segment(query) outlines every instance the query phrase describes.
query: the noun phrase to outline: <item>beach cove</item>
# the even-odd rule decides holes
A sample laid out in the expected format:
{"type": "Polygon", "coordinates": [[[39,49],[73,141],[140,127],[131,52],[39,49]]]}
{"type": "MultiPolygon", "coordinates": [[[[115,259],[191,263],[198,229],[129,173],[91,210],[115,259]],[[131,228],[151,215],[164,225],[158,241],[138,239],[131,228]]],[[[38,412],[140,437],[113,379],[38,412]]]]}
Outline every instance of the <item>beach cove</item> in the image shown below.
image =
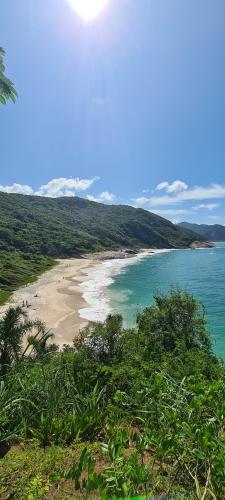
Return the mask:
{"type": "Polygon", "coordinates": [[[74,337],[87,322],[79,316],[79,309],[86,305],[79,287],[80,283],[85,279],[87,272],[95,262],[91,259],[64,259],[58,261],[58,265],[51,270],[46,272],[35,282],[19,289],[13,293],[10,302],[0,308],[0,315],[3,315],[9,306],[24,306],[24,310],[28,313],[30,320],[39,319],[45,323],[47,328],[51,330],[54,335],[54,340],[61,348],[63,344],[71,344],[74,337]]]}
{"type": "Polygon", "coordinates": [[[225,256],[225,244],[221,243],[212,248],[207,248],[195,250],[185,249],[172,250],[168,249],[146,249],[136,253],[132,251],[112,251],[85,255],[81,258],[59,260],[57,266],[43,274],[36,282],[19,289],[13,293],[10,302],[0,308],[0,318],[10,305],[17,306],[23,306],[31,319],[41,319],[54,335],[54,342],[61,347],[65,344],[72,345],[73,340],[90,320],[103,322],[110,313],[114,314],[118,313],[123,316],[125,328],[135,326],[137,314],[146,307],[154,303],[154,297],[158,292],[167,294],[172,288],[189,291],[206,306],[206,316],[208,323],[208,328],[214,339],[214,349],[217,354],[225,358],[223,325],[225,321],[224,296],[225,268],[224,262],[225,256]]]}
{"type": "Polygon", "coordinates": [[[62,259],[58,260],[58,265],[51,270],[44,273],[35,283],[29,284],[15,291],[12,295],[10,301],[0,308],[0,318],[10,306],[22,306],[31,320],[38,319],[44,322],[54,335],[54,342],[61,347],[65,344],[72,344],[74,337],[78,335],[79,331],[87,325],[89,321],[103,321],[111,311],[110,300],[106,293],[108,288],[114,281],[115,276],[121,273],[125,267],[135,265],[144,258],[166,252],[171,250],[144,249],[138,253],[122,251],[103,252],[84,256],[84,258],[62,259]]]}

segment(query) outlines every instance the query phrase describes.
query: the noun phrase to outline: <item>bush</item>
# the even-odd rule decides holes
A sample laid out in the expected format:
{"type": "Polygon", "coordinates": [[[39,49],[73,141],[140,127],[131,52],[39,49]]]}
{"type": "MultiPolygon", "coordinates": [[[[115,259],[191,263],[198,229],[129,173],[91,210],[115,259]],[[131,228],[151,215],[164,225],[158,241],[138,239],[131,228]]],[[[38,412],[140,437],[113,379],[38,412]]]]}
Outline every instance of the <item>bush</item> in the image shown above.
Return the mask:
{"type": "Polygon", "coordinates": [[[204,309],[190,294],[174,291],[167,297],[156,297],[155,305],[146,309],[138,318],[136,330],[124,330],[121,316],[109,316],[104,323],[91,324],[75,339],[73,348],[66,346],[64,352],[43,351],[35,356],[14,362],[10,370],[5,373],[1,383],[0,402],[1,409],[0,426],[2,443],[13,443],[30,440],[45,448],[52,445],[68,446],[75,442],[84,444],[80,457],[61,475],[74,480],[75,487],[90,495],[95,491],[102,498],[112,498],[138,494],[171,492],[195,498],[225,498],[224,422],[225,404],[224,365],[213,355],[211,342],[206,326],[204,309]],[[89,446],[96,441],[102,452],[96,454],[89,446]]]}

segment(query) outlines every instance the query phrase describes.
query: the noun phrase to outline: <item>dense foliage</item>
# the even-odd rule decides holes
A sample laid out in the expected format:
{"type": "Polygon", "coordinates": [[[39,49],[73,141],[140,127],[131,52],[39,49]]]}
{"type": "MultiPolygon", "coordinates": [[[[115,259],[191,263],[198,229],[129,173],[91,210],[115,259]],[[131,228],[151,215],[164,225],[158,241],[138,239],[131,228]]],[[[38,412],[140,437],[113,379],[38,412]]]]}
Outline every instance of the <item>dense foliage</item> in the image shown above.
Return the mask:
{"type": "Polygon", "coordinates": [[[17,93],[12,82],[5,75],[5,71],[4,60],[5,52],[1,46],[0,49],[0,104],[1,104],[5,105],[6,103],[10,98],[14,103],[17,95],[17,93]]]}
{"type": "Polygon", "coordinates": [[[216,224],[209,225],[203,224],[197,224],[185,222],[181,222],[183,223],[178,224],[179,227],[193,231],[198,234],[210,241],[214,241],[218,242],[221,241],[225,241],[225,227],[224,225],[216,224]]]}
{"type": "Polygon", "coordinates": [[[83,253],[125,247],[129,248],[152,247],[162,248],[183,247],[187,246],[196,239],[196,235],[178,228],[167,220],[143,210],[125,206],[108,206],[78,198],[63,198],[55,199],[15,194],[0,193],[0,304],[8,297],[11,291],[28,282],[34,280],[36,276],[54,264],[54,258],[75,257],[83,253]]]}
{"type": "Polygon", "coordinates": [[[2,480],[0,490],[0,496],[17,494],[17,498],[123,498],[138,495],[150,495],[167,494],[166,498],[211,499],[223,499],[225,495],[225,468],[224,429],[225,403],[224,366],[213,354],[211,341],[206,329],[204,309],[190,294],[173,291],[168,297],[156,296],[155,305],[148,308],[138,316],[136,329],[128,330],[123,328],[122,319],[119,315],[109,316],[104,324],[92,323],[75,338],[73,346],[64,346],[64,351],[60,353],[46,347],[32,352],[28,357],[17,356],[8,363],[0,387],[0,426],[2,447],[13,444],[22,443],[18,448],[13,448],[1,461],[2,480]]]}

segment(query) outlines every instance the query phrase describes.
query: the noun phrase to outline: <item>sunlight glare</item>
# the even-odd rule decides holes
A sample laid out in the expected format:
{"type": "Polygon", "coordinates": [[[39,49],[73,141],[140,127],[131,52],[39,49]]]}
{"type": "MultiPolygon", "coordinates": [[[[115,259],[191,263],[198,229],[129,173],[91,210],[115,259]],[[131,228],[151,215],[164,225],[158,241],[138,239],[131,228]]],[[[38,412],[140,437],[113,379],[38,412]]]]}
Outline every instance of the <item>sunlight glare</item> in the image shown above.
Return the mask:
{"type": "Polygon", "coordinates": [[[87,22],[95,18],[102,11],[106,4],[107,4],[108,0],[69,0],[70,3],[74,10],[87,22]]]}

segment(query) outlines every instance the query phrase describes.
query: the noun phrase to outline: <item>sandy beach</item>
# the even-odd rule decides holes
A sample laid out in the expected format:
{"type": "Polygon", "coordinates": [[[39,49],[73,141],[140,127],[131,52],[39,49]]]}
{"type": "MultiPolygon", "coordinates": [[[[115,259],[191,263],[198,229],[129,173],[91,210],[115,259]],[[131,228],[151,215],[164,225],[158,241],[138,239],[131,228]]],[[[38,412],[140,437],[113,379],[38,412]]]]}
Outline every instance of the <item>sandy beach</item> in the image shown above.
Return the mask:
{"type": "Polygon", "coordinates": [[[64,259],[58,260],[58,265],[51,270],[43,274],[36,282],[19,289],[13,293],[10,302],[0,308],[0,318],[10,305],[17,306],[23,306],[32,320],[37,319],[42,320],[54,335],[54,342],[61,347],[65,344],[72,344],[74,337],[78,335],[79,331],[88,324],[88,320],[96,320],[103,321],[110,310],[105,295],[105,290],[112,280],[112,276],[119,273],[124,266],[134,263],[139,259],[151,254],[157,254],[168,250],[145,249],[138,253],[126,251],[113,251],[84,256],[84,258],[64,259]]]}
{"type": "MultiPolygon", "coordinates": [[[[88,272],[96,262],[91,258],[83,259],[68,259],[58,260],[59,264],[53,269],[43,274],[35,283],[26,286],[14,292],[11,298],[10,304],[15,306],[25,304],[25,309],[29,313],[29,318],[33,320],[38,318],[43,321],[46,325],[54,334],[54,341],[61,346],[64,344],[71,344],[74,337],[78,334],[79,330],[88,323],[80,317],[79,310],[86,306],[79,285],[85,279],[88,272]],[[30,305],[27,309],[26,304],[30,305]]],[[[0,315],[4,314],[9,305],[8,303],[0,308],[0,315]]]]}

